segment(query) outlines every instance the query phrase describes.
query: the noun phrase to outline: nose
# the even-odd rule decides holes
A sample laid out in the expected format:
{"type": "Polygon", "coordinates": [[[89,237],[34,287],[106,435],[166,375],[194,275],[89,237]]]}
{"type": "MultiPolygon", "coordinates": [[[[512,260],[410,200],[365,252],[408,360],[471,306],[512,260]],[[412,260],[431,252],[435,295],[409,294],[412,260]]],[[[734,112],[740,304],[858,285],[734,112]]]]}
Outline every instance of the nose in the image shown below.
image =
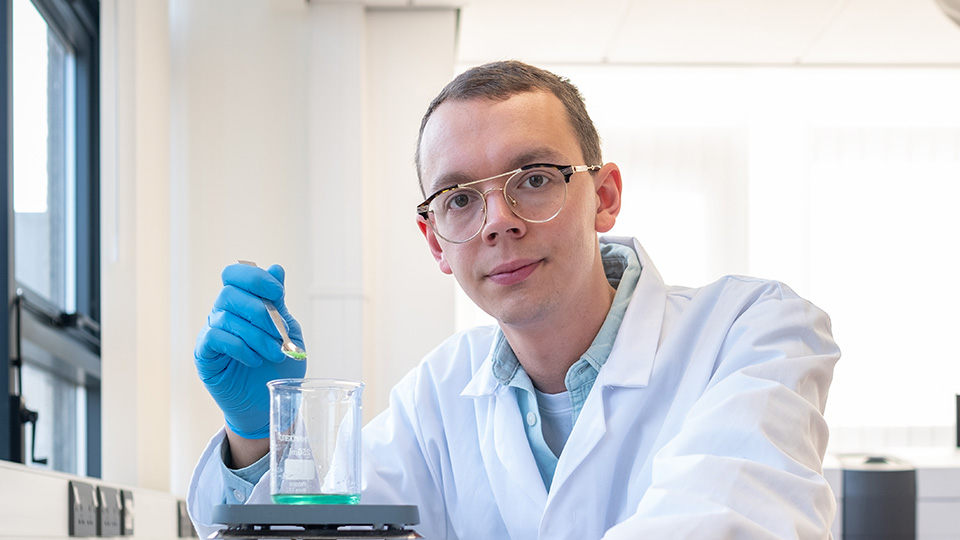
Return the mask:
{"type": "Polygon", "coordinates": [[[507,235],[517,238],[521,237],[525,234],[526,222],[517,216],[512,209],[513,205],[504,191],[506,187],[492,187],[483,192],[486,205],[486,218],[481,234],[485,242],[495,242],[502,235],[507,235]],[[490,197],[486,195],[497,191],[501,192],[490,197]]]}

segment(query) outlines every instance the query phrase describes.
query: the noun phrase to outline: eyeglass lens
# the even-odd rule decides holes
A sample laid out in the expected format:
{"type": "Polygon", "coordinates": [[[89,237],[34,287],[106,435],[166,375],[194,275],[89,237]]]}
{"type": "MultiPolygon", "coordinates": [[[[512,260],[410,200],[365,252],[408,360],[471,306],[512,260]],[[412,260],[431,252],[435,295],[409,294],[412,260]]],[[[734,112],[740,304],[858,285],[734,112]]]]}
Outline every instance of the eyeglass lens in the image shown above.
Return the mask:
{"type": "MultiPolygon", "coordinates": [[[[518,217],[526,221],[535,223],[548,221],[557,215],[564,205],[566,196],[566,184],[564,176],[558,169],[546,167],[539,167],[531,169],[518,171],[509,178],[502,189],[504,197],[510,210],[518,217]]],[[[461,187],[438,196],[431,202],[429,210],[433,227],[440,236],[452,242],[462,242],[471,239],[483,228],[486,213],[485,194],[472,187],[461,187]]]]}

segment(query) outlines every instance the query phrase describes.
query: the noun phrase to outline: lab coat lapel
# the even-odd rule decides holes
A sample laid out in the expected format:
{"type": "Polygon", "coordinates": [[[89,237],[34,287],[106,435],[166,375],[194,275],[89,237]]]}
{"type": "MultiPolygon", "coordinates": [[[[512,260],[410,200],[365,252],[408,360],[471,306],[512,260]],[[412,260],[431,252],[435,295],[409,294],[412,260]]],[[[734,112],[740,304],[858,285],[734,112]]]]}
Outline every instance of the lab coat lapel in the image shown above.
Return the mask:
{"type": "Polygon", "coordinates": [[[547,493],[524,431],[519,407],[514,389],[500,385],[492,374],[492,358],[487,357],[460,396],[474,399],[482,459],[503,520],[513,538],[535,538],[540,520],[532,520],[531,516],[541,516],[546,503],[547,493]]]}
{"type": "Polygon", "coordinates": [[[593,450],[606,433],[611,411],[606,410],[604,393],[622,388],[641,388],[647,386],[652,371],[662,325],[666,302],[666,289],[660,276],[649,257],[634,239],[602,238],[604,242],[624,243],[636,251],[642,266],[641,276],[624,316],[619,332],[606,362],[600,371],[559,460],[550,491],[558,491],[573,472],[587,460],[593,450]]]}
{"type": "Polygon", "coordinates": [[[573,472],[587,460],[595,446],[605,436],[607,429],[607,422],[602,389],[595,385],[588,396],[580,415],[559,458],[551,486],[551,493],[559,492],[573,472]]]}
{"type": "Polygon", "coordinates": [[[540,520],[530,518],[542,515],[546,502],[547,493],[520,422],[520,412],[515,393],[511,388],[500,386],[493,395],[475,398],[481,453],[493,492],[505,524],[514,538],[535,538],[540,520]]]}
{"type": "Polygon", "coordinates": [[[512,490],[503,494],[508,498],[512,498],[516,489],[521,488],[541,510],[546,502],[547,492],[545,487],[521,422],[522,417],[514,389],[503,387],[496,398],[494,427],[495,447],[498,459],[503,465],[507,472],[505,488],[512,490]]]}

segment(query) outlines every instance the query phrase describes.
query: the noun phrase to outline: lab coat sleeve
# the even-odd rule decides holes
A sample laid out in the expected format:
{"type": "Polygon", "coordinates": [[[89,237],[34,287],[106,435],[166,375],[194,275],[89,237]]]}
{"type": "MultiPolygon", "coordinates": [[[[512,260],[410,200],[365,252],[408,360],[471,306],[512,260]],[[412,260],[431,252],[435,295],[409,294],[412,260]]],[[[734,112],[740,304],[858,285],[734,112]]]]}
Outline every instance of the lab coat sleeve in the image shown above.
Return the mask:
{"type": "MultiPolygon", "coordinates": [[[[225,430],[221,429],[208,443],[200,457],[194,471],[188,488],[187,505],[189,515],[200,538],[206,538],[211,534],[224,527],[213,522],[212,514],[214,506],[227,503],[224,495],[225,485],[221,468],[220,444],[225,440],[225,430]]],[[[245,504],[269,504],[269,474],[265,474],[256,485],[245,504]]]]}
{"type": "Polygon", "coordinates": [[[680,428],[662,445],[653,458],[651,484],[641,499],[635,514],[606,532],[605,540],[648,538],[696,539],[828,539],[836,510],[835,499],[821,472],[829,432],[823,414],[835,362],[840,358],[827,315],[783,286],[775,283],[760,293],[731,320],[725,337],[718,348],[712,374],[680,423],[680,428]]]}
{"type": "MultiPolygon", "coordinates": [[[[362,437],[363,444],[361,469],[363,477],[361,504],[387,504],[418,505],[421,523],[414,528],[426,538],[455,540],[456,535],[446,530],[443,524],[447,523],[443,500],[437,487],[438,465],[431,466],[430,459],[421,449],[421,443],[427,443],[420,427],[416,404],[417,399],[424,399],[424,382],[418,383],[417,371],[413,371],[391,392],[390,407],[365,427],[362,437]]],[[[224,527],[213,521],[212,513],[215,506],[228,503],[225,497],[225,485],[221,467],[220,446],[225,439],[225,432],[222,428],[208,443],[194,470],[188,490],[187,502],[188,512],[200,538],[205,538],[224,527]]],[[[270,504],[268,479],[270,474],[265,474],[257,484],[244,504],[270,504]]],[[[436,441],[423,446],[436,448],[436,441]]],[[[433,463],[439,462],[439,456],[433,455],[433,463]]]]}

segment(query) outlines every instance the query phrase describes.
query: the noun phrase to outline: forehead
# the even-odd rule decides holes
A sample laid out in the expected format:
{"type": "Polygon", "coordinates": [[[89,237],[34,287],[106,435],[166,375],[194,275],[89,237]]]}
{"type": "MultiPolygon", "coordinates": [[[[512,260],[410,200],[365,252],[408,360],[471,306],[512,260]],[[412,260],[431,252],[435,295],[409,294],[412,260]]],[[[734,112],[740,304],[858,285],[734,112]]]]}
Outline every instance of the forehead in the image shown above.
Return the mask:
{"type": "Polygon", "coordinates": [[[427,193],[455,184],[499,174],[529,163],[540,161],[565,165],[580,164],[582,157],[579,143],[562,102],[550,92],[537,91],[518,94],[504,100],[475,99],[446,101],[436,108],[424,128],[420,149],[422,181],[427,193]]]}

